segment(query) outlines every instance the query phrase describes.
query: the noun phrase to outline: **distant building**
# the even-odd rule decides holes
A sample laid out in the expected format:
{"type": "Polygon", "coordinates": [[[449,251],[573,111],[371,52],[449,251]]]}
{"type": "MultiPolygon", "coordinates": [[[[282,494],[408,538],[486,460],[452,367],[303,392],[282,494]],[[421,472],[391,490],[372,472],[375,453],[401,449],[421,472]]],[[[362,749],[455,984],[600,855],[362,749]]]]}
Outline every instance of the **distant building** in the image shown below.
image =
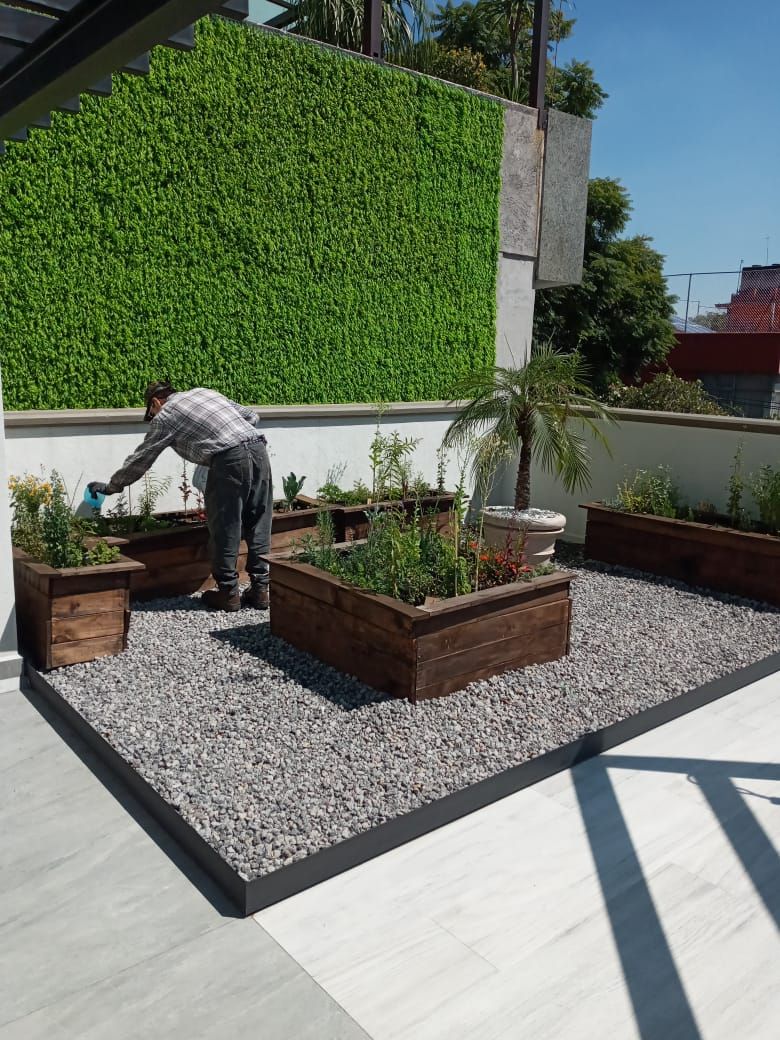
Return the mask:
{"type": "Polygon", "coordinates": [[[753,333],[780,332],[780,263],[767,266],[753,265],[742,269],[739,290],[733,294],[729,303],[717,305],[719,309],[725,309],[726,314],[723,332],[749,332],[753,333]]]}

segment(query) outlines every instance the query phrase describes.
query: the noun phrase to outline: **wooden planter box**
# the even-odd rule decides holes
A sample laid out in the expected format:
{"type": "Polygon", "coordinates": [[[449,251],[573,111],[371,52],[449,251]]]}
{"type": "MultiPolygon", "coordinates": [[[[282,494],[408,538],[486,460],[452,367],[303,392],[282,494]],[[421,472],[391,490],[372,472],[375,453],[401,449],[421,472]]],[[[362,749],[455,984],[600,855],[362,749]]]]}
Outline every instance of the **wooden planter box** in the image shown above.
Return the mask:
{"type": "MultiPolygon", "coordinates": [[[[153,532],[140,532],[127,535],[126,555],[144,564],[146,569],[134,575],[131,582],[131,595],[138,600],[191,594],[214,586],[208,546],[209,537],[207,524],[202,521],[178,525],[153,532]]],[[[287,512],[275,512],[273,516],[271,544],[272,551],[283,549],[315,528],[317,514],[321,508],[312,500],[299,496],[298,502],[312,503],[308,507],[287,512]]],[[[237,566],[240,580],[248,580],[245,570],[247,550],[246,545],[242,540],[237,566]]],[[[181,519],[181,514],[162,514],[160,518],[174,520],[181,519]]]]}
{"type": "Polygon", "coordinates": [[[560,573],[435,603],[429,607],[413,607],[391,598],[358,589],[321,570],[289,559],[271,557],[271,633],[382,692],[413,701],[446,695],[470,683],[504,671],[557,659],[568,652],[571,610],[570,577],[560,573]]]}
{"type": "Polygon", "coordinates": [[[130,613],[129,598],[131,577],[143,570],[143,564],[122,555],[115,563],[72,568],[56,569],[35,560],[18,548],[13,548],[13,563],[18,637],[20,645],[38,669],[46,670],[119,653],[126,648],[130,613]]]}
{"type": "Polygon", "coordinates": [[[596,503],[589,503],[581,507],[587,510],[585,553],[591,559],[632,568],[681,581],[691,585],[709,588],[780,606],[780,537],[739,531],[700,523],[642,514],[630,514],[596,503]]]}
{"type": "MultiPolygon", "coordinates": [[[[337,540],[351,541],[366,539],[368,532],[368,519],[365,511],[372,509],[403,508],[408,518],[412,517],[417,506],[417,499],[409,498],[401,500],[379,502],[372,505],[365,504],[356,506],[336,506],[338,517],[335,524],[337,540]]],[[[455,494],[430,495],[420,500],[420,508],[424,514],[435,514],[437,530],[444,530],[449,523],[455,499],[455,494]]]]}

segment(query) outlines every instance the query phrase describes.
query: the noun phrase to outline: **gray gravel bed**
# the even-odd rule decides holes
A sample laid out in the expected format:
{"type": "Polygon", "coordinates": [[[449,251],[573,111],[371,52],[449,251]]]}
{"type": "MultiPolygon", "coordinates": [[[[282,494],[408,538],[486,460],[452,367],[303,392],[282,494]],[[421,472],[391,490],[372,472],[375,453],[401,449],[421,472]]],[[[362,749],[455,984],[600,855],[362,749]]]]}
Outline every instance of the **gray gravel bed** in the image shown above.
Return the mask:
{"type": "Polygon", "coordinates": [[[196,597],[159,600],[134,609],[128,650],[122,655],[51,672],[48,680],[244,878],[255,878],[602,727],[780,650],[780,611],[737,598],[701,592],[635,572],[582,563],[575,552],[564,550],[564,560],[575,576],[572,642],[569,657],[474,683],[464,691],[416,706],[385,697],[270,636],[267,611],[216,615],[201,608],[196,597]]]}

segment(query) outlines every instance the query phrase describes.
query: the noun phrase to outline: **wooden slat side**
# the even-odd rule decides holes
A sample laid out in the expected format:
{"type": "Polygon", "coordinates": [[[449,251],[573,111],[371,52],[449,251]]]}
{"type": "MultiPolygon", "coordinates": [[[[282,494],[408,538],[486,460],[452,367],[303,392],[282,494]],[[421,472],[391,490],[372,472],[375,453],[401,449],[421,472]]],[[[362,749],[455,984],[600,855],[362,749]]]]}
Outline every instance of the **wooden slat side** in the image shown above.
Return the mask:
{"type": "MultiPolygon", "coordinates": [[[[359,645],[412,664],[416,659],[412,640],[408,632],[399,629],[376,626],[369,621],[354,615],[343,615],[342,621],[350,637],[359,645]]],[[[308,624],[308,614],[312,612],[319,614],[320,608],[304,595],[286,586],[274,585],[271,590],[271,603],[272,613],[280,607],[302,619],[306,618],[308,624]]]]}
{"type": "Polygon", "coordinates": [[[124,647],[125,634],[121,633],[99,636],[92,638],[86,638],[71,642],[52,644],[47,667],[54,668],[90,661],[100,657],[121,653],[124,647]]]}
{"type": "Polygon", "coordinates": [[[514,638],[520,640],[543,627],[566,622],[570,613],[569,597],[559,598],[557,593],[551,593],[552,598],[520,605],[512,610],[497,612],[492,615],[449,627],[440,631],[418,636],[417,642],[419,662],[427,662],[497,640],[514,638]]]}
{"type": "Polygon", "coordinates": [[[410,698],[414,697],[414,666],[393,656],[362,645],[351,637],[351,624],[354,619],[350,614],[341,619],[337,609],[325,614],[314,604],[304,617],[299,610],[289,607],[272,589],[271,630],[273,634],[341,671],[354,676],[376,689],[394,696],[410,698]]]}
{"type": "Polygon", "coordinates": [[[606,507],[589,505],[585,507],[588,512],[588,526],[606,525],[610,528],[651,534],[656,533],[667,540],[690,540],[699,545],[716,545],[738,552],[740,547],[754,546],[755,550],[765,554],[780,557],[780,537],[761,533],[739,531],[698,522],[643,514],[628,513],[606,507]]]}
{"type": "Polygon", "coordinates": [[[122,588],[107,590],[76,595],[59,596],[51,600],[51,617],[55,619],[95,614],[104,611],[111,611],[122,610],[126,607],[127,591],[122,588]]]}
{"type": "Polygon", "coordinates": [[[587,557],[610,564],[624,566],[678,580],[692,585],[719,590],[780,605],[780,556],[764,554],[755,542],[735,543],[729,546],[698,542],[694,534],[688,539],[667,539],[663,528],[636,530],[620,526],[614,527],[600,518],[596,523],[588,522],[585,550],[587,557]]]}
{"type": "Polygon", "coordinates": [[[379,626],[409,629],[414,620],[423,615],[420,610],[384,596],[353,588],[336,578],[307,564],[293,564],[286,561],[273,559],[271,563],[271,587],[278,583],[294,589],[322,603],[358,617],[364,618],[379,626]]]}
{"type": "Polygon", "coordinates": [[[529,641],[522,653],[514,654],[505,660],[492,661],[472,669],[467,673],[449,677],[436,677],[427,685],[418,685],[416,696],[420,700],[447,695],[463,688],[472,682],[487,678],[505,671],[520,669],[533,664],[545,663],[560,658],[566,651],[568,626],[565,624],[545,629],[529,641]]]}
{"type": "Polygon", "coordinates": [[[125,625],[125,609],[105,611],[99,613],[52,619],[51,630],[51,639],[54,644],[73,642],[108,635],[123,634],[125,625]]]}
{"type": "Polygon", "coordinates": [[[539,647],[554,646],[560,649],[557,656],[562,656],[567,641],[569,603],[549,605],[527,613],[523,616],[527,626],[522,633],[503,637],[500,625],[495,625],[493,638],[477,644],[429,659],[420,656],[418,663],[418,686],[423,687],[437,680],[476,672],[490,665],[501,665],[524,658],[530,648],[534,651],[539,647]],[[557,633],[554,637],[550,636],[550,629],[557,633]]]}
{"type": "MultiPolygon", "coordinates": [[[[522,594],[523,586],[519,586],[516,596],[488,597],[479,600],[467,606],[439,611],[434,608],[428,617],[415,622],[414,626],[416,635],[421,638],[440,632],[445,632],[458,625],[471,623],[490,618],[499,613],[512,613],[519,610],[532,610],[536,607],[548,603],[569,601],[569,587],[537,588],[532,591],[526,587],[526,595],[522,594]]],[[[497,593],[501,590],[489,590],[497,593]]],[[[446,601],[447,605],[452,601],[446,601]]]]}

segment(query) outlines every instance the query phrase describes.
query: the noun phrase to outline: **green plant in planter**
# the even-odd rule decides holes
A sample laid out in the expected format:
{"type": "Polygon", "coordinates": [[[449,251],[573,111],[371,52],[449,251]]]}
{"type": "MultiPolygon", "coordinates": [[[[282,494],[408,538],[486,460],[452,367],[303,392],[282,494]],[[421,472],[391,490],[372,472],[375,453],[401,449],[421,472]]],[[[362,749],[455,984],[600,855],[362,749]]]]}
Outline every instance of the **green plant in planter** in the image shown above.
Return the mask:
{"type": "Polygon", "coordinates": [[[85,545],[85,537],[91,533],[91,524],[75,516],[63,480],[55,470],[49,479],[39,479],[29,475],[22,478],[12,477],[9,481],[12,510],[12,542],[32,556],[55,568],[63,568],[114,562],[119,556],[119,549],[98,541],[90,550],[85,545]]]}
{"type": "Polygon", "coordinates": [[[598,425],[598,420],[615,422],[609,410],[590,395],[587,367],[578,354],[563,354],[549,344],[534,344],[526,366],[519,369],[496,367],[472,373],[457,382],[452,391],[453,401],[468,401],[445,433],[443,448],[457,447],[482,438],[498,438],[512,454],[519,453],[513,506],[517,510],[527,510],[531,504],[531,465],[534,460],[546,471],[554,473],[569,493],[590,484],[590,454],[585,440],[573,427],[586,429],[607,448],[607,440],[598,425]]]}
{"type": "Polygon", "coordinates": [[[752,474],[748,479],[748,487],[756,503],[761,524],[767,529],[769,533],[780,534],[780,469],[776,470],[769,464],[761,467],[756,474],[752,474]]]}
{"type": "Polygon", "coordinates": [[[306,478],[305,475],[299,478],[292,471],[287,477],[283,478],[283,486],[284,500],[288,511],[293,511],[296,498],[302,489],[306,478]]]}
{"type": "Polygon", "coordinates": [[[680,496],[679,491],[673,480],[669,467],[660,465],[654,470],[638,469],[618,486],[615,499],[609,504],[615,508],[628,513],[641,513],[672,518],[678,517],[680,509],[680,496]]]}
{"type": "Polygon", "coordinates": [[[742,472],[742,458],[744,446],[741,441],[736,450],[728,483],[728,501],[727,508],[732,526],[736,529],[746,529],[750,526],[748,514],[743,505],[743,498],[745,486],[745,482],[742,472]]]}

